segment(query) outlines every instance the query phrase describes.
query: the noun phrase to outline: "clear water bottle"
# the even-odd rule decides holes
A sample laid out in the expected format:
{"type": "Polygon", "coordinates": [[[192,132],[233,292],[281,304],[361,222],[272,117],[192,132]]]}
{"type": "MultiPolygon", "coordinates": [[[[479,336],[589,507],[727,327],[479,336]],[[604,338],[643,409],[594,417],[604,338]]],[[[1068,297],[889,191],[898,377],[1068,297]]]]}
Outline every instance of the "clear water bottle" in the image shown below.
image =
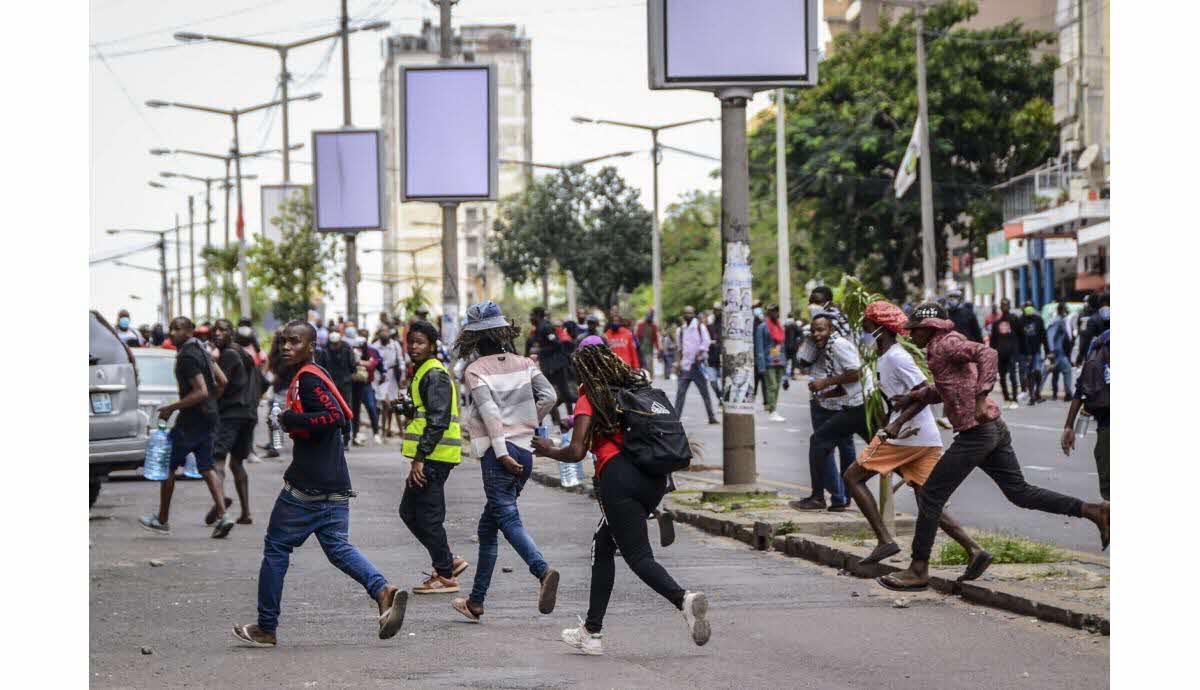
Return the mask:
{"type": "Polygon", "coordinates": [[[203,478],[197,467],[196,459],[193,453],[189,453],[186,458],[184,469],[184,476],[193,479],[203,478]]]}
{"type": "Polygon", "coordinates": [[[272,447],[277,451],[282,451],[283,447],[283,438],[282,429],[280,424],[278,418],[281,413],[281,407],[276,399],[272,404],[271,410],[268,419],[268,425],[270,429],[272,447]]]}
{"type": "Polygon", "coordinates": [[[142,471],[144,478],[155,481],[161,481],[166,480],[169,474],[169,470],[171,443],[167,429],[167,425],[165,421],[160,420],[155,430],[151,432],[147,440],[145,457],[142,471]]]}
{"type": "MultiPolygon", "coordinates": [[[[559,465],[560,475],[560,484],[564,487],[572,487],[577,486],[582,483],[581,473],[582,473],[581,463],[565,462],[560,461],[559,465]]],[[[563,437],[561,447],[570,443],[571,435],[571,429],[563,437]]],[[[547,437],[547,432],[546,427],[542,426],[537,429],[538,436],[547,437]]]]}

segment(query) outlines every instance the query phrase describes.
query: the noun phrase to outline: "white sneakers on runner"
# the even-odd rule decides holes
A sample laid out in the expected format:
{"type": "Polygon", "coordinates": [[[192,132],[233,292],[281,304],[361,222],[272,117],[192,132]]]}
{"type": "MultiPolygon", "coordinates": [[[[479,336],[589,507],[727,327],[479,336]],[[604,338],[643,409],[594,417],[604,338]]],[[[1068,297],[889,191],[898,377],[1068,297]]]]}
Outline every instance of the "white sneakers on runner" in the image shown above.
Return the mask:
{"type": "Polygon", "coordinates": [[[785,422],[787,418],[785,418],[776,411],[769,416],[770,421],[775,422],[785,422]]]}
{"type": "Polygon", "coordinates": [[[579,627],[564,629],[561,634],[562,641],[578,650],[584,655],[603,655],[602,635],[598,633],[594,634],[586,630],[582,617],[579,617],[579,627]]]}
{"type": "Polygon", "coordinates": [[[708,604],[706,596],[701,592],[688,592],[684,598],[682,611],[693,640],[697,646],[702,646],[708,642],[711,636],[711,627],[707,619],[708,604]]]}

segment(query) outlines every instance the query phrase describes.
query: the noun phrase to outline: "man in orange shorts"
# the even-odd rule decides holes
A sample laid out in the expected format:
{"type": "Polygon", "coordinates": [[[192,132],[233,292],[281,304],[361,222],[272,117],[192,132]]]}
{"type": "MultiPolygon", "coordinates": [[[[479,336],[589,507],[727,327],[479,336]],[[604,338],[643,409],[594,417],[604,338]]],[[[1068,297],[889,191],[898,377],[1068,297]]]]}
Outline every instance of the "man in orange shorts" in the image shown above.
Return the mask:
{"type": "MultiPolygon", "coordinates": [[[[942,454],[943,443],[935,420],[928,406],[915,406],[893,411],[887,426],[881,430],[846,471],[844,478],[850,494],[876,534],[877,545],[870,555],[861,561],[865,564],[876,563],[901,551],[885,527],[877,506],[865,483],[874,475],[898,472],[915,491],[920,491],[942,454]]],[[[928,384],[925,376],[912,357],[897,340],[897,336],[906,334],[905,325],[908,319],[901,309],[887,302],[877,300],[866,307],[863,322],[864,344],[874,346],[879,354],[876,379],[887,401],[928,384]]],[[[969,566],[961,579],[976,579],[989,566],[993,558],[965,532],[961,526],[943,511],[938,525],[968,552],[969,566]]]]}

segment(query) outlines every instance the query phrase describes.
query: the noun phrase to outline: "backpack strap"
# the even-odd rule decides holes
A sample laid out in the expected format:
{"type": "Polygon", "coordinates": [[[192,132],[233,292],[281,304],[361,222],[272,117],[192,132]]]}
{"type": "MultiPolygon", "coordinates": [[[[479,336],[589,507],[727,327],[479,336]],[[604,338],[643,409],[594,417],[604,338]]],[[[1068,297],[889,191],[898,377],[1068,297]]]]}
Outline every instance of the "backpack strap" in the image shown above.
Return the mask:
{"type": "Polygon", "coordinates": [[[353,419],[353,413],[336,386],[325,371],[310,361],[298,370],[291,381],[287,395],[289,407],[298,412],[303,411],[298,409],[300,404],[298,389],[300,377],[306,373],[316,376],[330,390],[341,409],[346,420],[349,421],[353,419]]]}

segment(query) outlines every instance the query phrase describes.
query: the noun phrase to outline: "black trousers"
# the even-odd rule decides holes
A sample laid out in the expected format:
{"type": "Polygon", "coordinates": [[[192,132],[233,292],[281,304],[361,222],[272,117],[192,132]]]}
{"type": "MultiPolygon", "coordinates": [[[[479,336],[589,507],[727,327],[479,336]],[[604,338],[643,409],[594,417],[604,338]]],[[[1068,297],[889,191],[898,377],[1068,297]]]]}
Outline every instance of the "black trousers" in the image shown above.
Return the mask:
{"type": "Polygon", "coordinates": [[[444,524],[446,511],[444,485],[455,464],[427,460],[424,465],[425,487],[415,487],[406,485],[399,508],[400,517],[412,533],[429,552],[434,570],[443,577],[451,578],[453,555],[449,546],[444,524]]]}
{"type": "Polygon", "coordinates": [[[1018,370],[1017,355],[1010,353],[999,353],[998,358],[998,373],[1002,390],[1003,396],[1006,401],[1016,401],[1019,392],[1021,388],[1018,379],[1018,370]]]}
{"type": "Polygon", "coordinates": [[[842,478],[845,472],[855,461],[853,436],[857,435],[869,442],[867,423],[864,405],[843,408],[834,412],[820,407],[814,398],[810,403],[814,408],[814,433],[810,436],[809,453],[809,468],[814,497],[824,500],[824,491],[829,491],[833,505],[845,505],[850,499],[842,478]],[[840,452],[841,464],[840,472],[834,458],[834,449],[849,446],[849,452],[840,452]]]}
{"type": "Polygon", "coordinates": [[[998,419],[959,433],[941,457],[921,491],[917,493],[918,515],[912,549],[912,560],[929,561],[941,513],[950,496],[976,467],[984,471],[998,486],[1008,500],[1019,507],[1056,514],[1082,517],[1082,500],[1029,484],[1024,477],[1012,446],[1009,430],[1002,420],[998,419]]]}
{"type": "Polygon", "coordinates": [[[647,475],[619,454],[606,463],[600,477],[597,495],[603,515],[593,536],[589,606],[585,626],[589,632],[596,633],[602,629],[603,620],[612,591],[615,577],[615,549],[619,547],[623,558],[632,571],[645,583],[681,610],[685,592],[654,558],[647,532],[647,517],[660,503],[667,490],[667,478],[647,475]]]}

